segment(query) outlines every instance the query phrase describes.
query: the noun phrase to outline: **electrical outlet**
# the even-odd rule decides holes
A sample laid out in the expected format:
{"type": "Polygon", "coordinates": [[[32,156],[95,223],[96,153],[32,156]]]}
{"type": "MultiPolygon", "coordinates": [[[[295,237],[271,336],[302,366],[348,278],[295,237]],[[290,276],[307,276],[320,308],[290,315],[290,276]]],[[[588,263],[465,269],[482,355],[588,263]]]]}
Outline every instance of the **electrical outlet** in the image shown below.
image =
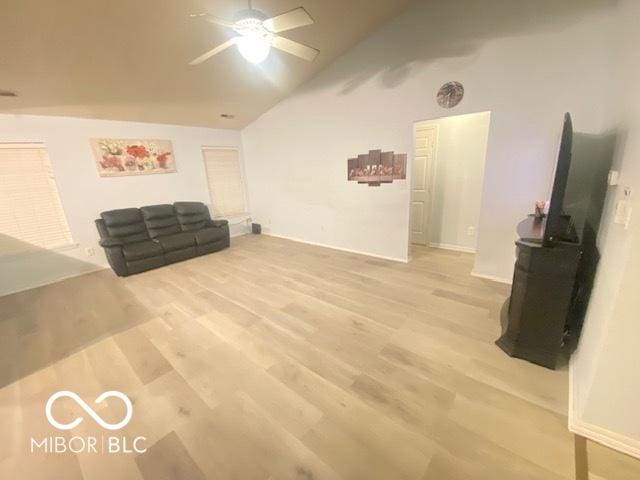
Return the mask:
{"type": "Polygon", "coordinates": [[[91,257],[94,256],[96,252],[95,253],[95,249],[93,247],[89,247],[85,249],[87,257],[91,257]]]}
{"type": "Polygon", "coordinates": [[[473,226],[469,226],[467,229],[467,235],[470,236],[474,236],[475,234],[475,227],[473,226]]]}

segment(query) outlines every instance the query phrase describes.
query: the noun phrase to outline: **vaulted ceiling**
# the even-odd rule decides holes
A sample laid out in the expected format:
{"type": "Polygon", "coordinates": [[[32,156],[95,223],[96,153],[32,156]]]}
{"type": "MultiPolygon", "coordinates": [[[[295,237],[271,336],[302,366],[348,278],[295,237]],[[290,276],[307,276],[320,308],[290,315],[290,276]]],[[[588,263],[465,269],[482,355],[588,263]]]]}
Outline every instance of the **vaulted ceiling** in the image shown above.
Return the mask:
{"type": "Polygon", "coordinates": [[[4,0],[0,19],[0,90],[17,91],[18,97],[0,97],[0,112],[72,116],[229,128],[243,127],[290,93],[298,86],[402,9],[411,0],[253,0],[253,6],[272,16],[303,5],[315,20],[315,24],[284,33],[289,38],[318,48],[321,53],[312,64],[276,50],[260,65],[249,64],[233,47],[199,66],[189,66],[187,62],[234,35],[229,29],[189,18],[189,13],[206,12],[231,20],[236,12],[247,8],[246,0],[4,0]],[[236,115],[233,119],[220,118],[222,113],[236,115]]]}

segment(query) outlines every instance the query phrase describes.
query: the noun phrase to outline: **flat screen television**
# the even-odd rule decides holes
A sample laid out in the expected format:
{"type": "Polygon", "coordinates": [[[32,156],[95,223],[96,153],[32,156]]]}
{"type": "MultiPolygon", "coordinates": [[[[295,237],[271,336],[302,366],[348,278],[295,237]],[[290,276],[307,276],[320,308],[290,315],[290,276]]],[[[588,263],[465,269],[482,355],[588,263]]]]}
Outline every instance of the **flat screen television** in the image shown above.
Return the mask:
{"type": "Polygon", "coordinates": [[[607,177],[612,164],[616,142],[615,132],[596,134],[577,133],[573,131],[570,113],[566,113],[564,120],[548,212],[543,221],[539,222],[538,233],[532,232],[534,237],[546,246],[550,246],[557,242],[579,242],[588,248],[595,247],[596,239],[603,211],[608,186],[607,177]]]}
{"type": "Polygon", "coordinates": [[[557,241],[568,241],[573,242],[578,241],[571,215],[565,209],[565,195],[571,170],[572,151],[573,141],[573,129],[571,117],[569,113],[565,113],[562,134],[558,154],[552,190],[548,212],[544,224],[542,243],[547,246],[552,244],[557,241]]]}
{"type": "MultiPolygon", "coordinates": [[[[608,173],[611,168],[618,137],[615,131],[596,134],[579,132],[574,132],[570,114],[565,113],[547,215],[543,219],[531,214],[518,224],[519,246],[527,255],[537,255],[538,259],[552,257],[556,263],[552,263],[541,286],[558,280],[575,266],[575,279],[572,289],[569,308],[565,318],[563,340],[573,349],[576,345],[588,305],[600,256],[597,244],[597,238],[608,188],[608,173]],[[570,265],[575,259],[575,252],[580,252],[576,265],[570,265]],[[563,265],[564,255],[570,260],[563,265]],[[557,266],[557,277],[554,271],[557,266]]],[[[529,298],[536,298],[537,293],[525,294],[529,282],[541,282],[542,275],[529,276],[516,268],[511,298],[507,312],[508,318],[517,318],[525,312],[534,312],[534,319],[540,315],[537,302],[529,303],[529,298]],[[514,308],[513,299],[518,298],[514,308]]],[[[544,337],[544,332],[531,330],[538,339],[544,337]]],[[[552,289],[547,293],[553,297],[557,292],[552,289]]]]}

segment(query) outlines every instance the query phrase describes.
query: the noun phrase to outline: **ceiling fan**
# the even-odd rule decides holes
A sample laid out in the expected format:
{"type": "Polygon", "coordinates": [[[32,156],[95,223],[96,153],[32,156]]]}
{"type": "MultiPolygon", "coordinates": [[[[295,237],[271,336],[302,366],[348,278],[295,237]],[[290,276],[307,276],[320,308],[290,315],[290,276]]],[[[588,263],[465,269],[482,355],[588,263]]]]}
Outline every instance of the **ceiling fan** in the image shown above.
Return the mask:
{"type": "Polygon", "coordinates": [[[212,49],[191,61],[188,65],[198,65],[235,44],[242,56],[251,63],[259,63],[265,60],[268,56],[272,47],[309,61],[313,61],[320,51],[276,34],[289,30],[313,24],[314,21],[303,7],[299,7],[269,19],[263,12],[252,8],[251,0],[249,0],[249,8],[238,13],[232,21],[223,20],[207,13],[191,14],[191,18],[201,18],[211,23],[233,29],[238,35],[212,49]]]}

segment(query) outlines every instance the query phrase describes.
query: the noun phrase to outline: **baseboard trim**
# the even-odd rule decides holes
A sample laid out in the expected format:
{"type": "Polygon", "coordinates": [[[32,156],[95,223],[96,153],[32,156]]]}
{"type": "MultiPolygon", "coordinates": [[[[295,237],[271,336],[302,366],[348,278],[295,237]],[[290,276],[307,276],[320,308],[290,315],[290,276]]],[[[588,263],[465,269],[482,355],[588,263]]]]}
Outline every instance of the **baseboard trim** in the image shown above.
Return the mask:
{"type": "Polygon", "coordinates": [[[640,459],[640,441],[625,436],[583,421],[577,418],[569,418],[569,430],[573,433],[584,437],[612,449],[633,457],[640,459]]]}
{"type": "Polygon", "coordinates": [[[427,246],[434,248],[438,248],[442,249],[462,252],[476,254],[476,249],[471,247],[467,247],[450,244],[440,243],[429,242],[427,246]]]}
{"type": "Polygon", "coordinates": [[[344,252],[356,254],[386,260],[404,263],[408,263],[408,259],[403,258],[385,256],[357,250],[344,248],[317,242],[314,242],[284,235],[263,232],[262,235],[280,238],[310,245],[322,247],[344,252]]]}
{"type": "Polygon", "coordinates": [[[502,277],[492,275],[484,274],[479,273],[475,271],[471,271],[471,276],[472,276],[493,281],[510,285],[511,285],[513,280],[502,277]]]}
{"type": "Polygon", "coordinates": [[[63,281],[72,278],[78,277],[87,274],[93,273],[101,270],[108,269],[108,267],[97,265],[95,267],[84,271],[67,275],[48,281],[34,283],[34,284],[24,288],[20,288],[15,290],[11,290],[6,292],[0,292],[0,297],[14,294],[42,287],[63,281]]]}
{"type": "Polygon", "coordinates": [[[576,378],[572,359],[569,365],[569,393],[568,420],[568,429],[573,433],[630,456],[640,459],[640,440],[634,439],[584,421],[580,417],[581,408],[579,395],[577,393],[576,378]]]}

